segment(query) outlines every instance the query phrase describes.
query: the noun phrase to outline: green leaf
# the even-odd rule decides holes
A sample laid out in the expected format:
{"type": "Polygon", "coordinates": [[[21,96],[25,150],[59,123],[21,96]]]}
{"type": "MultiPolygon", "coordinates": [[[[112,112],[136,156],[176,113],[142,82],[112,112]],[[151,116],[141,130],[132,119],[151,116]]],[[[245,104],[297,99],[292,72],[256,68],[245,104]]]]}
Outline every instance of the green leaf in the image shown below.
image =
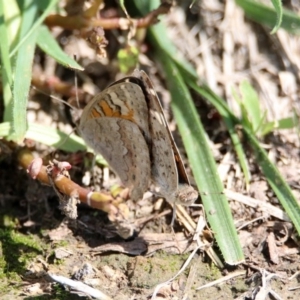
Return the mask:
{"type": "Polygon", "coordinates": [[[280,23],[280,27],[290,32],[295,34],[299,34],[300,30],[300,17],[295,13],[288,10],[282,9],[282,21],[278,20],[278,13],[271,7],[269,7],[258,2],[253,0],[234,0],[240,7],[242,7],[248,17],[257,22],[265,25],[271,28],[276,24],[272,32],[276,29],[277,31],[277,24],[280,23]]]}
{"type": "Polygon", "coordinates": [[[136,66],[138,63],[139,53],[140,55],[139,50],[136,46],[132,46],[128,45],[128,46],[124,48],[119,50],[117,54],[118,62],[118,63],[120,70],[123,74],[127,74],[133,71],[136,66]]]}
{"type": "Polygon", "coordinates": [[[47,54],[52,57],[59,63],[66,67],[82,71],[84,68],[78,64],[75,60],[66,54],[61,48],[47,27],[43,25],[39,28],[38,32],[37,41],[38,46],[47,54]]]}
{"type": "Polygon", "coordinates": [[[260,108],[260,104],[258,96],[256,92],[253,88],[248,81],[244,80],[240,85],[240,89],[242,96],[242,105],[243,105],[245,109],[244,113],[246,114],[245,118],[246,117],[248,122],[242,124],[248,124],[246,125],[252,126],[254,132],[258,132],[257,131],[262,121],[262,116],[260,108]]]}
{"type": "Polygon", "coordinates": [[[273,34],[277,32],[280,27],[280,26],[282,22],[282,13],[283,15],[282,9],[282,5],[281,0],[271,0],[276,11],[277,16],[276,23],[274,27],[271,32],[271,34],[273,34]]]}
{"type": "Polygon", "coordinates": [[[268,155],[264,149],[262,148],[257,140],[247,128],[244,128],[245,135],[246,135],[254,151],[256,158],[256,162],[261,168],[266,178],[272,189],[275,193],[284,209],[292,221],[299,235],[300,233],[300,205],[299,203],[293,194],[290,188],[280,173],[277,168],[269,159],[268,155]]]}
{"type": "Polygon", "coordinates": [[[281,129],[290,129],[294,128],[299,125],[299,119],[297,115],[294,117],[290,117],[281,119],[276,122],[276,128],[281,129]]]}
{"type": "Polygon", "coordinates": [[[265,123],[262,127],[261,130],[261,134],[262,136],[267,134],[271,132],[275,129],[291,129],[296,127],[299,123],[298,118],[289,117],[287,118],[281,119],[277,121],[273,121],[265,123]]]}
{"type": "MultiPolygon", "coordinates": [[[[49,127],[34,123],[29,123],[27,132],[26,130],[25,138],[27,138],[43,144],[54,148],[73,153],[79,151],[84,151],[88,150],[90,152],[94,152],[90,149],[87,149],[86,145],[82,138],[74,134],[67,134],[59,130],[55,129],[49,127]]],[[[12,124],[8,122],[0,123],[0,137],[7,137],[11,129],[12,124]]],[[[99,155],[97,155],[97,162],[103,165],[107,165],[106,161],[99,155]]]]}
{"type": "MultiPolygon", "coordinates": [[[[269,159],[267,154],[263,148],[261,147],[259,142],[253,134],[252,130],[244,126],[243,128],[244,133],[251,146],[254,150],[256,158],[256,162],[261,168],[263,173],[266,178],[272,189],[275,193],[288,215],[292,221],[298,232],[300,235],[300,206],[297,200],[293,194],[290,188],[285,181],[281,175],[277,168],[269,159]]],[[[238,121],[226,105],[219,105],[219,100],[216,99],[220,98],[212,92],[208,87],[202,86],[201,88],[197,88],[194,84],[190,85],[209,101],[213,104],[222,116],[227,127],[232,128],[231,122],[238,124],[238,121]]],[[[229,132],[231,135],[231,128],[229,132]]]]}
{"type": "Polygon", "coordinates": [[[4,115],[3,117],[4,121],[10,121],[12,117],[11,118],[12,104],[12,90],[11,90],[13,79],[11,62],[9,56],[9,50],[10,46],[9,39],[9,30],[5,14],[4,13],[4,5],[3,1],[0,1],[0,17],[2,21],[0,24],[0,33],[1,39],[0,48],[1,62],[2,84],[3,88],[4,106],[4,115]]]}
{"type": "Polygon", "coordinates": [[[235,228],[232,217],[230,208],[226,197],[223,193],[223,186],[218,173],[206,135],[193,101],[181,74],[174,61],[169,56],[163,55],[161,51],[158,57],[167,75],[166,79],[172,98],[171,106],[181,134],[196,183],[201,194],[201,198],[207,214],[207,218],[212,229],[216,233],[215,237],[226,262],[231,265],[235,265],[242,262],[244,258],[243,254],[235,228]]]}
{"type": "MultiPolygon", "coordinates": [[[[27,100],[31,82],[32,69],[32,65],[36,42],[37,31],[31,31],[31,33],[20,47],[16,57],[16,62],[14,76],[13,94],[12,113],[12,120],[13,122],[12,131],[8,138],[17,141],[23,140],[27,127],[26,111],[27,105],[27,100]]],[[[21,26],[20,36],[21,38],[26,35],[26,34],[33,25],[38,12],[37,7],[34,2],[34,0],[28,0],[24,1],[24,8],[21,26]]]]}
{"type": "MultiPolygon", "coordinates": [[[[43,12],[42,14],[36,21],[33,25],[23,37],[22,35],[22,37],[18,43],[11,52],[9,57],[13,57],[19,49],[21,46],[32,33],[39,28],[39,26],[43,23],[44,19],[48,16],[49,13],[58,2],[60,0],[51,0],[49,1],[45,1],[47,4],[46,8],[43,12]]],[[[32,1],[32,5],[36,7],[40,7],[39,2],[32,1]]]]}

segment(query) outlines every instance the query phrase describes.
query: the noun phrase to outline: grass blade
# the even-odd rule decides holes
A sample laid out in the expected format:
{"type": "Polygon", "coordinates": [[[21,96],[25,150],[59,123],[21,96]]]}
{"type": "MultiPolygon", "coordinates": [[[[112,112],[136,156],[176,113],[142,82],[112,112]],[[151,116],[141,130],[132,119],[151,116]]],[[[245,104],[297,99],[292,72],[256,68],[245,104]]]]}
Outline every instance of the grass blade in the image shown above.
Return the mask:
{"type": "MultiPolygon", "coordinates": [[[[206,141],[206,136],[195,107],[188,90],[185,82],[191,80],[196,81],[197,77],[196,72],[191,65],[182,58],[178,57],[178,52],[173,44],[168,37],[165,26],[161,23],[149,28],[149,33],[150,39],[155,48],[156,55],[165,69],[167,76],[166,80],[172,96],[172,109],[180,131],[196,182],[200,192],[208,192],[202,198],[209,222],[213,230],[216,234],[216,238],[225,260],[229,264],[237,264],[244,260],[243,254],[233,222],[231,213],[228,202],[225,196],[220,193],[223,189],[211,152],[206,141]]],[[[136,5],[143,15],[148,12],[144,7],[145,2],[135,1],[136,5]]],[[[156,1],[151,1],[152,8],[160,4],[156,1]]]]}
{"type": "MultiPolygon", "coordinates": [[[[34,123],[29,123],[27,132],[26,130],[25,138],[31,139],[33,140],[49,146],[54,147],[61,150],[70,152],[83,151],[87,149],[84,142],[81,138],[74,134],[68,135],[56,129],[55,129],[34,123]]],[[[13,124],[9,122],[5,122],[0,124],[0,137],[6,137],[9,133],[13,124]]]]}
{"type": "Polygon", "coordinates": [[[259,127],[261,124],[263,120],[263,114],[261,113],[260,104],[259,98],[257,93],[248,81],[245,80],[241,83],[239,88],[242,96],[242,101],[241,105],[243,105],[245,109],[247,116],[244,117],[250,121],[248,122],[249,126],[252,126],[254,132],[258,132],[259,127]]]}
{"type": "Polygon", "coordinates": [[[225,124],[230,136],[236,153],[240,164],[242,168],[245,178],[246,185],[248,185],[250,181],[251,177],[249,167],[245,153],[237,131],[235,126],[239,124],[239,120],[236,117],[232,115],[225,101],[215,94],[208,86],[205,85],[199,86],[194,80],[188,81],[188,85],[203,97],[209,101],[218,111],[222,118],[225,124]]]}
{"type": "Polygon", "coordinates": [[[299,235],[300,233],[300,205],[299,203],[293,194],[290,188],[286,182],[281,175],[277,168],[269,159],[268,155],[264,149],[260,145],[255,136],[246,128],[244,128],[244,132],[252,147],[254,151],[256,158],[256,162],[261,168],[266,178],[272,189],[278,198],[281,204],[292,221],[299,235]]]}
{"type": "MultiPolygon", "coordinates": [[[[32,74],[32,65],[36,42],[37,31],[32,31],[32,33],[24,42],[17,52],[14,79],[13,93],[12,114],[12,123],[13,121],[12,131],[8,138],[18,141],[23,140],[27,127],[26,113],[27,103],[27,99],[30,87],[32,74]]],[[[22,19],[20,37],[23,37],[33,25],[37,14],[38,8],[36,4],[35,6],[34,0],[28,0],[23,3],[23,15],[22,19]]]]}
{"type": "MultiPolygon", "coordinates": [[[[277,14],[274,8],[264,5],[256,1],[250,0],[234,0],[244,10],[246,15],[251,19],[261,24],[263,24],[271,28],[277,23],[277,14]]],[[[300,30],[300,18],[297,14],[287,10],[283,9],[282,12],[282,21],[280,27],[290,32],[295,34],[299,34],[300,30]]]]}
{"type": "Polygon", "coordinates": [[[271,34],[277,33],[275,32],[279,29],[282,22],[282,4],[281,0],[271,0],[274,7],[276,11],[277,15],[276,23],[274,27],[271,32],[271,34]]]}
{"type": "Polygon", "coordinates": [[[47,27],[43,25],[39,28],[38,32],[37,41],[38,46],[47,54],[52,57],[59,63],[66,67],[82,71],[84,68],[79,65],[76,61],[65,53],[61,48],[47,27]]]}
{"type": "MultiPolygon", "coordinates": [[[[33,25],[20,40],[19,42],[10,53],[10,57],[13,57],[22,45],[31,34],[36,30],[37,30],[52,9],[58,2],[58,0],[52,0],[48,1],[48,4],[42,14],[36,21],[33,25]]],[[[46,1],[43,3],[39,3],[34,1],[33,4],[33,6],[38,6],[39,4],[41,5],[46,3],[46,1]]]]}
{"type": "MultiPolygon", "coordinates": [[[[35,123],[29,123],[28,128],[24,137],[51,147],[61,150],[66,151],[71,153],[79,151],[84,151],[88,150],[90,152],[94,152],[90,149],[87,149],[86,145],[82,138],[73,133],[69,135],[59,130],[45,126],[35,123]]],[[[0,137],[5,137],[10,133],[12,124],[9,122],[0,123],[0,137]]],[[[101,164],[107,166],[107,162],[106,162],[101,155],[97,155],[96,161],[101,164]]]]}
{"type": "Polygon", "coordinates": [[[216,233],[215,237],[226,262],[231,265],[236,265],[244,260],[243,254],[235,228],[226,196],[222,193],[223,189],[211,151],[208,144],[205,132],[200,120],[194,104],[186,85],[176,65],[169,56],[160,54],[160,60],[167,75],[167,82],[172,98],[172,110],[176,119],[196,182],[201,194],[201,198],[204,205],[211,228],[216,233]]]}
{"type": "MultiPolygon", "coordinates": [[[[251,146],[254,150],[255,154],[256,162],[261,168],[263,173],[275,194],[288,215],[292,221],[297,231],[300,235],[300,206],[297,200],[293,194],[290,188],[286,182],[283,178],[275,165],[270,161],[268,156],[265,150],[261,147],[259,142],[256,137],[252,134],[252,130],[244,125],[243,130],[245,135],[251,146]]],[[[213,104],[222,116],[225,123],[227,127],[230,126],[231,130],[229,130],[230,134],[233,135],[230,131],[234,128],[234,124],[239,124],[238,120],[231,112],[229,108],[225,105],[225,101],[223,101],[224,105],[219,105],[220,98],[211,91],[208,87],[200,88],[191,83],[191,87],[200,93],[204,97],[213,104]]]]}
{"type": "Polygon", "coordinates": [[[7,23],[4,12],[4,5],[3,1],[0,1],[0,18],[3,22],[0,22],[0,32],[1,40],[0,47],[1,63],[2,83],[3,87],[4,107],[5,107],[3,119],[5,121],[9,121],[11,118],[11,114],[12,92],[11,88],[13,80],[12,77],[12,69],[11,62],[9,56],[9,33],[7,23]]]}

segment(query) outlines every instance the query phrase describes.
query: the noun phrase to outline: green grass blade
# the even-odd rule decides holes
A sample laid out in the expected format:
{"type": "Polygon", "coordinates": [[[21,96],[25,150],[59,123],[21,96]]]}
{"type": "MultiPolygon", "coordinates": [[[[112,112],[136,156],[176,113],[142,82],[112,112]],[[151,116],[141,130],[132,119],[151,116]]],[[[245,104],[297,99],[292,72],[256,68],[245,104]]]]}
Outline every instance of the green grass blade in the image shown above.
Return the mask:
{"type": "MultiPolygon", "coordinates": [[[[274,8],[264,5],[256,1],[252,0],[234,0],[244,10],[246,15],[251,19],[261,24],[263,24],[271,28],[277,23],[277,14],[274,8]]],[[[283,9],[282,12],[282,21],[280,27],[292,33],[296,34],[300,34],[300,18],[297,14],[287,10],[283,9]]]]}
{"type": "MultiPolygon", "coordinates": [[[[94,152],[90,149],[87,149],[86,145],[82,138],[73,133],[74,134],[67,134],[59,130],[45,126],[35,123],[29,123],[27,132],[26,130],[25,138],[27,138],[43,144],[61,150],[73,153],[79,151],[84,151],[89,150],[87,151],[94,152]]],[[[7,137],[11,129],[12,124],[9,122],[0,123],[0,137],[7,137]]],[[[107,162],[106,162],[101,155],[97,155],[96,161],[103,165],[107,166],[107,162]]]]}
{"type": "MultiPolygon", "coordinates": [[[[86,143],[82,138],[77,135],[73,133],[71,134],[67,134],[59,130],[34,123],[28,123],[28,129],[26,133],[25,137],[55,148],[64,151],[73,153],[79,151],[88,151],[94,153],[92,149],[86,147],[86,143]]],[[[107,163],[101,155],[97,154],[96,158],[96,162],[107,167],[109,165],[107,163]]]]}
{"type": "MultiPolygon", "coordinates": [[[[61,150],[71,152],[82,151],[87,150],[84,141],[79,137],[74,134],[68,135],[58,130],[38,124],[34,123],[29,123],[27,132],[26,130],[25,138],[26,138],[39,142],[48,146],[54,147],[61,150]]],[[[0,123],[0,137],[7,137],[12,127],[12,123],[8,122],[0,123]]]]}
{"type": "Polygon", "coordinates": [[[218,174],[218,172],[208,144],[206,134],[201,123],[192,98],[182,77],[176,65],[169,56],[160,52],[159,59],[162,64],[167,75],[167,82],[172,98],[171,106],[181,134],[193,173],[195,179],[198,187],[201,193],[201,198],[204,205],[209,223],[212,229],[216,234],[215,237],[226,262],[231,265],[236,265],[244,260],[243,253],[232,218],[230,208],[226,197],[223,193],[223,186],[218,174]]]}
{"type": "MultiPolygon", "coordinates": [[[[34,31],[38,29],[41,24],[42,24],[44,20],[48,15],[56,4],[57,4],[59,0],[51,0],[46,4],[48,4],[46,8],[43,12],[42,14],[36,21],[33,25],[20,40],[19,42],[10,53],[10,57],[13,57],[22,45],[26,40],[34,31]]],[[[32,5],[36,7],[37,6],[40,4],[34,0],[32,5]]],[[[46,2],[45,0],[44,4],[46,2]]]]}
{"type": "Polygon", "coordinates": [[[236,127],[239,123],[239,121],[236,117],[232,115],[225,101],[215,94],[208,86],[205,85],[199,86],[195,81],[191,80],[188,83],[188,85],[203,97],[209,101],[218,111],[222,117],[230,136],[236,153],[244,174],[247,187],[248,188],[249,183],[251,179],[251,176],[247,159],[244,151],[243,146],[240,140],[236,127]]]}
{"type": "Polygon", "coordinates": [[[282,22],[282,13],[283,13],[282,9],[282,5],[281,0],[271,0],[276,12],[277,16],[276,23],[274,27],[271,32],[271,34],[274,34],[279,29],[282,22]]]}
{"type": "Polygon", "coordinates": [[[0,19],[2,20],[0,23],[0,31],[1,41],[0,46],[1,64],[2,82],[3,90],[4,106],[4,110],[3,121],[7,121],[11,120],[11,115],[10,115],[12,108],[11,109],[12,99],[12,92],[11,88],[13,80],[12,77],[12,69],[11,62],[9,56],[9,33],[7,23],[4,12],[4,5],[3,1],[0,1],[0,19]]]}
{"type": "Polygon", "coordinates": [[[61,48],[47,27],[43,25],[39,28],[38,32],[37,41],[37,45],[47,54],[52,57],[59,63],[66,67],[82,71],[84,68],[79,65],[76,61],[65,53],[61,48]]]}
{"type": "Polygon", "coordinates": [[[54,147],[54,148],[69,152],[83,151],[87,149],[84,142],[81,138],[74,134],[67,135],[67,134],[59,130],[44,126],[34,123],[29,123],[28,129],[26,133],[26,138],[28,138],[37,141],[46,145],[54,147]]]}
{"type": "MultiPolygon", "coordinates": [[[[233,265],[245,260],[243,254],[233,222],[231,212],[225,196],[221,193],[223,190],[222,184],[219,178],[211,152],[207,144],[206,137],[197,112],[185,83],[191,79],[196,81],[197,77],[196,72],[192,66],[182,58],[178,56],[178,52],[172,42],[169,40],[165,26],[161,23],[151,27],[149,31],[150,35],[150,39],[155,48],[156,55],[163,65],[168,76],[166,78],[172,97],[172,109],[183,139],[184,144],[194,176],[200,192],[208,192],[202,197],[211,227],[216,234],[217,241],[226,262],[233,265]]],[[[151,2],[151,6],[155,8],[159,5],[159,1],[135,1],[136,5],[144,16],[149,10],[143,5],[151,2]]]]}
{"type": "Polygon", "coordinates": [[[248,126],[253,129],[252,123],[251,122],[249,118],[249,115],[246,109],[246,107],[243,101],[243,98],[241,98],[237,91],[232,87],[231,90],[232,95],[234,100],[235,100],[239,107],[241,113],[241,117],[240,117],[242,125],[248,126]]]}
{"type": "MultiPolygon", "coordinates": [[[[17,52],[14,76],[13,94],[12,113],[12,123],[13,121],[12,131],[8,138],[18,141],[23,140],[27,127],[26,112],[28,95],[30,87],[32,74],[32,65],[36,43],[37,31],[32,31],[32,33],[24,42],[17,52]]],[[[23,2],[24,6],[20,36],[22,38],[34,24],[38,9],[33,0],[28,0],[23,2]]]]}
{"type": "Polygon", "coordinates": [[[271,132],[275,129],[290,129],[294,128],[299,125],[299,122],[297,118],[291,117],[286,117],[288,118],[284,118],[277,121],[266,122],[263,126],[261,131],[261,135],[265,135],[271,132]]]}
{"type": "MultiPolygon", "coordinates": [[[[251,133],[251,129],[244,126],[243,130],[246,136],[255,152],[257,164],[261,167],[262,171],[268,182],[278,198],[281,204],[292,221],[299,234],[300,234],[300,211],[299,204],[297,200],[293,194],[290,188],[282,177],[276,166],[270,161],[267,154],[260,144],[256,137],[251,133]]],[[[226,105],[219,105],[220,98],[211,91],[208,87],[200,88],[191,83],[191,87],[200,93],[204,97],[213,104],[222,116],[227,127],[234,128],[231,125],[238,124],[238,121],[226,105]],[[229,125],[232,121],[234,123],[229,125]]]]}
{"type": "Polygon", "coordinates": [[[296,116],[296,119],[293,115],[293,117],[284,118],[277,121],[276,124],[275,128],[280,129],[291,129],[297,127],[295,126],[299,126],[299,120],[296,116]]]}
{"type": "Polygon", "coordinates": [[[240,89],[242,96],[242,105],[244,105],[247,116],[248,121],[249,120],[254,132],[257,132],[262,122],[263,115],[262,115],[260,107],[260,103],[259,98],[257,93],[253,88],[248,81],[244,80],[240,85],[240,89]]]}
{"type": "Polygon", "coordinates": [[[290,188],[286,182],[281,175],[277,168],[269,159],[268,155],[265,150],[261,147],[259,143],[253,134],[246,128],[244,128],[245,134],[251,145],[254,150],[255,155],[257,164],[260,166],[268,182],[278,198],[281,204],[292,221],[299,235],[300,233],[300,205],[299,203],[293,194],[290,188]]]}

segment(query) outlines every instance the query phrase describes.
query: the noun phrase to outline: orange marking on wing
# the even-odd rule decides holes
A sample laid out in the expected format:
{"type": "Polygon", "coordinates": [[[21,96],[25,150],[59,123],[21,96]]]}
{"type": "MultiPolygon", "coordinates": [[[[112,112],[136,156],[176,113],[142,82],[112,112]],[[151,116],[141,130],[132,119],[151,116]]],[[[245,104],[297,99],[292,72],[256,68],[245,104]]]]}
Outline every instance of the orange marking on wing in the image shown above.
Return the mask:
{"type": "MultiPolygon", "coordinates": [[[[99,104],[104,113],[105,116],[110,117],[115,117],[129,120],[130,121],[135,122],[134,117],[134,112],[132,109],[128,109],[128,113],[123,115],[120,112],[120,111],[115,110],[115,111],[111,108],[107,102],[103,101],[101,101],[100,104],[99,104]]],[[[124,103],[127,108],[128,108],[126,104],[127,103],[124,103]]]]}
{"type": "MultiPolygon", "coordinates": [[[[126,119],[135,123],[134,115],[134,111],[131,109],[130,108],[127,115],[123,115],[122,118],[126,119]]],[[[127,108],[127,105],[126,106],[127,108]]]]}
{"type": "Polygon", "coordinates": [[[90,115],[91,118],[97,118],[102,116],[100,114],[95,108],[91,110],[90,115]]]}
{"type": "Polygon", "coordinates": [[[105,116],[110,117],[116,116],[115,115],[116,112],[113,111],[111,107],[107,104],[108,103],[104,101],[100,101],[99,105],[103,111],[105,116]]]}
{"type": "MultiPolygon", "coordinates": [[[[101,100],[96,104],[96,106],[99,105],[103,111],[105,116],[112,117],[114,114],[113,110],[110,107],[105,101],[101,100]]],[[[91,113],[90,113],[92,118],[97,118],[101,117],[101,113],[94,107],[91,111],[91,113]]]]}
{"type": "MultiPolygon", "coordinates": [[[[123,115],[118,111],[114,111],[109,105],[106,101],[100,100],[98,103],[98,104],[101,108],[103,112],[106,117],[113,117],[125,119],[131,121],[135,123],[134,115],[134,111],[132,109],[128,109],[128,113],[123,115]]],[[[96,108],[93,108],[90,114],[91,118],[96,118],[101,117],[101,115],[97,110],[96,108]]],[[[124,103],[126,106],[128,108],[126,104],[127,103],[124,103]]]]}

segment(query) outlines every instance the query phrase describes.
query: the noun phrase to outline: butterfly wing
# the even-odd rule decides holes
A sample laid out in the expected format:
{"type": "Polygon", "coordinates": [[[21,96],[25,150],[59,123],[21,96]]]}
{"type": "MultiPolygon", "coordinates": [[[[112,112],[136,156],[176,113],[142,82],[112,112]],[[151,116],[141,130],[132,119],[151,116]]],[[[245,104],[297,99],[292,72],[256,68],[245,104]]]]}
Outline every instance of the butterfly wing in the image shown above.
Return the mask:
{"type": "Polygon", "coordinates": [[[146,99],[148,102],[149,120],[149,124],[152,141],[152,154],[151,158],[152,162],[151,176],[154,183],[162,187],[161,193],[169,202],[173,202],[188,206],[195,202],[198,197],[198,193],[190,184],[188,176],[178,149],[171,133],[162,108],[161,104],[150,79],[144,71],[135,70],[133,75],[140,79],[143,83],[146,94],[146,99]]]}
{"type": "MultiPolygon", "coordinates": [[[[140,86],[134,83],[126,81],[128,77],[126,77],[118,81],[117,81],[107,88],[104,92],[108,90],[110,92],[105,94],[105,102],[108,103],[114,112],[113,116],[128,120],[136,124],[140,129],[147,142],[149,143],[151,139],[149,129],[149,124],[147,116],[148,114],[148,108],[143,91],[140,86]]],[[[106,116],[108,115],[106,112],[106,116]]]]}
{"type": "Polygon", "coordinates": [[[142,198],[144,192],[148,189],[150,180],[150,164],[149,149],[147,144],[145,138],[150,136],[148,121],[145,117],[148,113],[147,105],[144,98],[141,88],[130,83],[122,82],[108,88],[96,96],[85,108],[82,115],[79,128],[82,136],[88,145],[96,152],[101,154],[120,178],[125,186],[129,187],[131,191],[131,196],[134,201],[142,198]]]}
{"type": "Polygon", "coordinates": [[[151,174],[153,182],[156,186],[160,187],[160,193],[165,196],[170,195],[176,191],[178,186],[178,175],[174,155],[172,149],[172,144],[167,132],[167,129],[164,117],[161,112],[157,110],[157,105],[154,101],[150,101],[149,106],[149,123],[152,140],[151,152],[152,156],[151,165],[151,174]]]}
{"type": "Polygon", "coordinates": [[[143,71],[135,70],[132,76],[126,77],[114,83],[101,93],[94,97],[84,110],[80,124],[80,130],[88,145],[97,152],[101,153],[126,186],[131,189],[131,197],[135,200],[140,199],[148,187],[150,179],[160,190],[160,194],[170,202],[175,202],[188,205],[197,199],[198,194],[191,186],[182,160],[169,128],[162,108],[149,77],[143,71]]]}
{"type": "Polygon", "coordinates": [[[159,112],[161,116],[161,122],[163,126],[164,124],[165,130],[170,140],[178,172],[179,180],[181,182],[188,184],[190,184],[188,176],[182,159],[169,127],[159,99],[156,93],[152,83],[150,79],[147,74],[143,71],[139,71],[141,76],[146,83],[150,88],[151,90],[148,92],[150,101],[149,101],[152,108],[153,109],[159,112]]]}
{"type": "Polygon", "coordinates": [[[125,82],[136,86],[142,91],[143,95],[139,100],[142,101],[147,105],[147,113],[143,116],[148,119],[150,133],[149,138],[146,137],[150,151],[151,171],[151,177],[152,181],[157,188],[159,188],[159,193],[164,196],[169,195],[176,192],[178,184],[178,178],[177,169],[174,156],[172,149],[172,142],[170,139],[170,135],[166,121],[160,104],[157,99],[157,96],[153,89],[153,87],[148,76],[143,71],[135,70],[132,76],[126,77],[112,84],[111,87],[121,84],[125,82]],[[152,88],[153,92],[148,89],[152,88]]]}
{"type": "Polygon", "coordinates": [[[150,180],[150,162],[148,145],[147,145],[143,136],[137,125],[127,120],[116,118],[103,117],[101,118],[89,119],[80,128],[82,135],[88,145],[103,156],[110,166],[120,178],[124,185],[130,189],[132,199],[137,200],[142,198],[145,191],[148,189],[150,180]]]}

